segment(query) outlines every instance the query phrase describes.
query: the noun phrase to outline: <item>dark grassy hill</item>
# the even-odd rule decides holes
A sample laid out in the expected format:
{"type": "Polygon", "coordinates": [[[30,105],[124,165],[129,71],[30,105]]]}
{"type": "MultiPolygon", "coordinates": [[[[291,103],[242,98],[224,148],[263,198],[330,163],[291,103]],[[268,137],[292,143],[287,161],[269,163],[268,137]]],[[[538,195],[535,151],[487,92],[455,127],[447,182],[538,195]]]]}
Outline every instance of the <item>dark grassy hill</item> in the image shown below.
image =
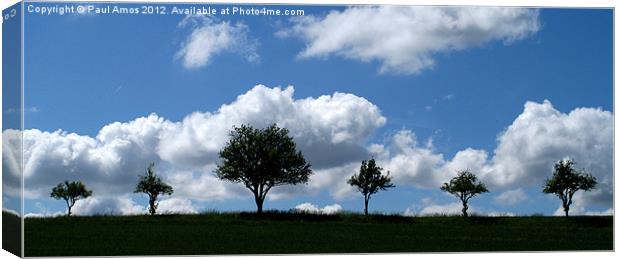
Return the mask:
{"type": "Polygon", "coordinates": [[[573,217],[472,217],[467,219],[459,217],[411,217],[376,215],[367,217],[357,214],[321,215],[275,212],[269,212],[264,215],[248,213],[211,213],[196,215],[122,216],[97,216],[85,217],[29,218],[25,220],[26,256],[51,256],[70,255],[91,256],[114,255],[175,255],[242,254],[332,253],[413,252],[503,251],[596,250],[613,250],[613,216],[573,217]]]}
{"type": "Polygon", "coordinates": [[[2,248],[7,251],[16,255],[21,254],[21,218],[17,215],[3,211],[2,214],[2,248]]]}

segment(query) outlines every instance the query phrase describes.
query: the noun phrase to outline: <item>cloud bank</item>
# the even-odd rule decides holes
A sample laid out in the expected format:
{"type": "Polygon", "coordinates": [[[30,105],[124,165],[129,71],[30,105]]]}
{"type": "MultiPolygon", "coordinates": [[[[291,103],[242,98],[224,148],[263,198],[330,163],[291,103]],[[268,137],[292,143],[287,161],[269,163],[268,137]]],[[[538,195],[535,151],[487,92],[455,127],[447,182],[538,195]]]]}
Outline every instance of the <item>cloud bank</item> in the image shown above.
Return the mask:
{"type": "MultiPolygon", "coordinates": [[[[294,87],[269,87],[258,85],[213,112],[193,112],[177,123],[153,114],[127,122],[114,122],[103,127],[95,137],[86,136],[59,130],[51,132],[30,129],[23,132],[24,148],[26,199],[48,199],[50,189],[63,180],[81,180],[94,191],[95,196],[77,203],[75,212],[84,214],[103,213],[134,214],[145,210],[144,205],[136,205],[131,196],[135,183],[151,161],[157,164],[156,169],[163,179],[175,188],[174,196],[161,201],[160,211],[195,213],[199,211],[196,202],[229,200],[249,197],[249,192],[241,186],[217,179],[212,172],[218,159],[218,151],[224,146],[232,125],[249,124],[261,128],[273,123],[287,128],[315,172],[307,185],[277,187],[270,194],[268,199],[285,199],[311,196],[326,192],[336,200],[355,197],[356,191],[345,180],[359,169],[359,160],[375,157],[383,168],[390,171],[396,186],[411,186],[416,188],[437,190],[441,184],[456,175],[457,170],[468,168],[477,174],[496,196],[494,201],[505,204],[517,204],[525,200],[519,188],[538,187],[551,174],[554,161],[570,157],[599,180],[598,189],[588,193],[578,192],[574,212],[593,213],[588,206],[611,207],[613,194],[613,113],[597,108],[577,108],[567,113],[559,112],[549,101],[525,103],[522,113],[498,135],[496,148],[491,152],[474,148],[465,148],[450,158],[434,150],[431,141],[419,141],[414,132],[405,129],[394,133],[386,143],[369,143],[369,138],[387,122],[379,108],[364,98],[352,94],[340,93],[299,99],[294,97],[294,87]]],[[[19,131],[5,130],[3,134],[3,170],[8,178],[18,182],[18,157],[19,131]]],[[[18,195],[14,192],[3,186],[8,195],[18,195]]]]}
{"type": "MultiPolygon", "coordinates": [[[[393,136],[391,143],[384,145],[376,145],[373,149],[374,153],[380,160],[385,169],[391,171],[396,183],[414,186],[418,188],[437,188],[444,182],[455,176],[458,170],[469,169],[476,173],[482,181],[486,183],[492,192],[524,187],[540,187],[545,179],[551,176],[554,162],[568,158],[575,159],[578,168],[584,168],[595,176],[599,183],[596,189],[590,192],[578,192],[575,197],[583,205],[575,204],[576,207],[592,204],[612,207],[613,194],[613,113],[597,108],[577,108],[568,113],[563,113],[554,108],[550,101],[545,100],[541,103],[527,102],[524,106],[523,112],[502,132],[498,135],[496,147],[491,156],[486,150],[470,148],[459,151],[450,159],[434,151],[432,145],[420,145],[413,132],[406,130],[400,131],[393,136]]],[[[522,191],[514,191],[498,195],[497,201],[515,204],[524,200],[522,191]]]]}
{"type": "Polygon", "coordinates": [[[327,57],[333,55],[364,62],[376,61],[380,63],[379,73],[408,74],[416,74],[435,65],[437,54],[463,50],[484,45],[493,41],[500,41],[507,45],[528,37],[540,30],[539,11],[532,9],[481,7],[426,7],[404,6],[379,6],[375,7],[351,7],[341,11],[332,11],[323,17],[315,16],[296,17],[291,28],[279,30],[276,34],[282,37],[294,37],[302,39],[306,46],[297,56],[302,59],[327,57]]]}
{"type": "MultiPolygon", "coordinates": [[[[79,202],[75,212],[132,214],[138,211],[127,199],[107,198],[116,195],[131,194],[139,174],[144,173],[149,162],[157,163],[156,169],[163,179],[175,187],[176,195],[180,198],[202,201],[222,200],[247,196],[248,192],[241,186],[219,180],[212,173],[218,158],[218,153],[228,139],[228,134],[233,125],[249,124],[261,128],[273,123],[288,129],[309,162],[318,170],[365,158],[368,154],[364,144],[376,129],[384,125],[386,121],[378,107],[361,97],[345,93],[335,93],[314,98],[294,99],[294,87],[280,88],[257,85],[230,103],[222,105],[216,112],[193,112],[177,123],[153,114],[127,122],[114,122],[103,127],[95,137],[85,136],[60,130],[49,132],[32,129],[23,131],[25,168],[24,173],[26,189],[25,197],[29,199],[46,198],[54,185],[67,179],[83,181],[98,196],[79,202]]],[[[18,148],[20,131],[6,130],[3,137],[5,169],[18,182],[18,153],[10,152],[18,148]]],[[[161,208],[166,208],[168,200],[162,201],[161,208]]]]}

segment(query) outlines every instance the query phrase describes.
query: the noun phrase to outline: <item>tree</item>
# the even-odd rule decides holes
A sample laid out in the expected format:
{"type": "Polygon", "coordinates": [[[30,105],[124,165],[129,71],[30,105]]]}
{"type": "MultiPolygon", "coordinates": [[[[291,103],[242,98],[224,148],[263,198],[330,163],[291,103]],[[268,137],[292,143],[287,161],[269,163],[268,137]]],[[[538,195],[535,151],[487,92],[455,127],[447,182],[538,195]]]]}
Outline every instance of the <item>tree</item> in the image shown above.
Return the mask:
{"type": "Polygon", "coordinates": [[[74,181],[70,182],[65,180],[64,183],[60,183],[52,189],[50,196],[55,199],[61,199],[65,200],[67,207],[68,207],[67,216],[71,216],[71,211],[77,200],[83,199],[88,197],[92,195],[92,191],[86,189],[85,185],[79,181],[74,181]]]}
{"type": "Polygon", "coordinates": [[[225,146],[219,153],[221,160],[214,172],[220,179],[242,184],[253,193],[258,213],[262,213],[264,200],[269,190],[276,186],[291,184],[307,183],[312,172],[302,153],[296,150],[296,145],[293,139],[289,136],[287,128],[280,128],[275,123],[263,129],[256,129],[248,125],[243,125],[239,127],[233,127],[229,134],[230,138],[225,146]]]}
{"type": "Polygon", "coordinates": [[[573,168],[574,164],[573,160],[567,159],[569,160],[561,160],[555,163],[553,175],[545,181],[543,192],[549,194],[554,194],[560,198],[562,202],[562,205],[567,218],[572,201],[573,195],[579,190],[589,191],[595,188],[597,184],[596,178],[590,174],[586,174],[585,170],[578,171],[573,168]]]}
{"type": "Polygon", "coordinates": [[[389,170],[386,176],[382,175],[382,168],[377,166],[374,159],[370,159],[369,161],[363,160],[360,169],[359,174],[355,175],[355,174],[346,182],[352,186],[356,186],[358,190],[364,197],[364,214],[368,216],[368,204],[370,199],[372,195],[376,193],[380,190],[386,190],[389,188],[396,187],[391,183],[391,179],[389,176],[389,170]]]}
{"type": "Polygon", "coordinates": [[[154,163],[151,163],[148,167],[146,173],[143,175],[139,176],[139,181],[135,188],[134,193],[144,193],[148,195],[149,199],[149,213],[154,216],[158,205],[157,200],[159,195],[171,195],[173,192],[173,188],[167,184],[162,181],[156,174],[154,168],[154,163]]]}
{"type": "Polygon", "coordinates": [[[451,194],[452,194],[461,200],[463,207],[462,212],[464,217],[468,216],[467,210],[469,209],[468,204],[469,200],[478,194],[489,192],[484,183],[478,181],[477,177],[469,170],[463,170],[458,172],[457,176],[453,178],[447,183],[443,184],[440,189],[451,194]]]}

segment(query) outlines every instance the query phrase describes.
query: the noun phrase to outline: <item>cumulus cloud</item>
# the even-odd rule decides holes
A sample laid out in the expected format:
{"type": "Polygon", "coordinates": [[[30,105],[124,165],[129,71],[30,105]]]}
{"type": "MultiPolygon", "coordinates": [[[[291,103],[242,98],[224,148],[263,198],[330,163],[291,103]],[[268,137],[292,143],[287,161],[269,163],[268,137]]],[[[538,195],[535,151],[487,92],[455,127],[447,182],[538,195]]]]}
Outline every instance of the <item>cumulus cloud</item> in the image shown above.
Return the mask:
{"type": "Polygon", "coordinates": [[[78,200],[71,211],[76,215],[133,215],[146,214],[147,212],[146,206],[137,205],[128,195],[124,195],[119,197],[97,196],[92,196],[82,200],[78,200]]]}
{"type": "Polygon", "coordinates": [[[2,131],[2,192],[8,196],[13,197],[21,197],[21,172],[20,167],[21,155],[22,131],[13,129],[7,129],[2,131]]]}
{"type": "Polygon", "coordinates": [[[337,165],[343,162],[356,160],[367,155],[363,143],[376,129],[384,125],[386,121],[378,107],[365,99],[351,94],[337,92],[331,95],[325,95],[315,98],[293,99],[294,87],[270,88],[260,85],[239,96],[233,103],[222,105],[216,113],[196,112],[189,115],[181,122],[175,123],[173,129],[162,134],[158,152],[163,159],[173,163],[195,166],[207,165],[217,160],[217,154],[227,140],[227,135],[233,125],[248,124],[262,128],[274,123],[287,128],[306,157],[315,169],[337,165]]]}
{"type": "MultiPolygon", "coordinates": [[[[545,100],[541,103],[526,102],[523,112],[497,137],[497,146],[490,156],[485,150],[468,148],[458,152],[450,159],[434,151],[432,145],[420,145],[414,133],[407,130],[398,131],[387,145],[375,145],[373,149],[376,156],[385,169],[391,172],[397,184],[414,186],[420,188],[436,188],[456,175],[457,170],[470,169],[494,191],[522,187],[540,186],[552,173],[554,163],[560,159],[571,158],[578,162],[577,166],[584,168],[595,176],[600,184],[592,192],[578,192],[574,199],[581,200],[586,204],[591,204],[611,207],[613,194],[613,113],[597,108],[577,108],[567,113],[563,113],[554,108],[550,101],[545,100]]],[[[501,199],[505,201],[518,202],[510,199],[506,196],[518,194],[518,191],[506,194],[501,199]]]]}
{"type": "MultiPolygon", "coordinates": [[[[83,182],[98,195],[105,194],[114,194],[131,192],[139,174],[144,172],[148,163],[152,161],[159,162],[160,160],[156,152],[160,133],[169,127],[171,123],[156,115],[152,114],[147,117],[142,117],[126,123],[115,122],[103,127],[95,138],[62,131],[46,132],[35,129],[25,130],[23,135],[24,161],[25,197],[31,198],[43,196],[47,196],[52,186],[65,180],[78,180],[83,182]]],[[[12,145],[9,149],[16,148],[12,145]]]]}
{"type": "Polygon", "coordinates": [[[341,166],[337,166],[330,168],[314,170],[307,185],[287,186],[283,186],[273,190],[268,197],[269,200],[277,200],[290,198],[302,195],[315,195],[320,193],[326,191],[334,198],[337,200],[347,199],[359,194],[356,189],[347,183],[347,180],[354,174],[358,172],[360,166],[359,162],[352,162],[341,166]]]}
{"type": "Polygon", "coordinates": [[[332,55],[365,62],[377,61],[381,63],[379,73],[415,74],[434,66],[436,62],[434,56],[440,53],[462,50],[483,45],[492,41],[500,41],[507,45],[536,33],[540,29],[539,12],[533,9],[482,7],[432,7],[378,6],[376,7],[351,7],[341,11],[332,11],[323,17],[313,16],[296,17],[292,21],[293,27],[276,32],[279,36],[301,38],[307,46],[298,54],[299,58],[326,57],[332,55]]]}
{"type": "MultiPolygon", "coordinates": [[[[127,122],[113,122],[103,127],[95,137],[86,136],[59,130],[52,132],[31,129],[23,131],[26,197],[33,199],[47,196],[50,189],[59,182],[66,180],[80,180],[97,196],[84,201],[75,211],[83,213],[129,213],[133,211],[125,200],[102,198],[114,195],[131,193],[139,174],[144,173],[149,162],[155,162],[158,174],[175,188],[177,197],[201,201],[208,201],[247,197],[248,193],[242,186],[217,179],[212,173],[218,160],[218,152],[227,141],[229,132],[233,125],[249,124],[261,128],[273,123],[287,128],[306,158],[320,175],[327,175],[332,169],[368,157],[365,143],[375,130],[384,125],[386,121],[378,107],[363,98],[350,94],[338,92],[313,98],[294,99],[294,87],[280,88],[270,88],[259,85],[213,112],[193,112],[177,123],[153,114],[127,122]]],[[[18,131],[4,130],[3,169],[19,183],[19,156],[18,152],[22,134],[18,131]]],[[[17,189],[13,195],[20,195],[17,189]]],[[[182,204],[176,199],[176,205],[182,204]]]]}
{"type": "MultiPolygon", "coordinates": [[[[425,207],[420,210],[419,215],[423,216],[436,215],[461,215],[462,205],[460,202],[452,202],[454,203],[442,204],[432,204],[425,207]]],[[[467,211],[471,214],[476,214],[476,207],[472,207],[467,211]]]]}
{"type": "Polygon", "coordinates": [[[183,198],[166,198],[168,199],[161,200],[158,205],[157,212],[163,214],[198,214],[198,208],[193,204],[191,200],[183,198]]]}
{"type": "MultiPolygon", "coordinates": [[[[588,209],[590,202],[587,198],[585,200],[583,197],[583,191],[578,191],[573,198],[573,204],[570,206],[569,215],[591,215],[595,216],[608,215],[614,215],[614,209],[611,207],[607,209],[600,210],[596,210],[588,209]]],[[[565,216],[565,213],[559,199],[556,201],[560,204],[553,214],[555,216],[565,216]]]]}
{"type": "MultiPolygon", "coordinates": [[[[344,93],[296,99],[293,87],[273,88],[258,85],[213,112],[193,112],[177,123],[153,114],[127,122],[114,122],[103,127],[95,137],[85,136],[60,130],[52,132],[31,129],[23,131],[24,159],[25,197],[29,199],[48,197],[50,189],[59,182],[66,180],[81,180],[93,191],[95,196],[76,204],[76,213],[111,213],[130,214],[139,210],[126,195],[132,193],[138,175],[144,173],[149,162],[155,162],[157,171],[163,179],[175,188],[175,199],[167,200],[172,211],[182,208],[190,212],[197,212],[194,202],[224,200],[250,196],[249,192],[240,185],[219,180],[212,173],[218,160],[218,152],[227,141],[229,131],[233,125],[249,124],[261,128],[273,123],[289,129],[299,148],[312,166],[314,172],[307,185],[275,187],[267,198],[280,199],[328,193],[337,200],[353,197],[355,191],[345,180],[359,170],[359,160],[375,157],[381,167],[390,172],[396,185],[435,190],[443,183],[456,175],[457,170],[470,169],[494,192],[500,193],[494,201],[509,204],[524,200],[521,189],[539,185],[551,174],[554,161],[570,157],[599,180],[598,188],[590,192],[578,192],[574,198],[583,203],[584,214],[591,206],[610,207],[613,195],[613,113],[597,108],[577,108],[567,113],[560,112],[548,101],[526,103],[522,112],[497,138],[497,146],[491,153],[481,149],[465,148],[449,158],[435,150],[431,141],[420,141],[412,130],[402,130],[395,132],[387,143],[369,145],[368,140],[386,121],[378,107],[362,97],[344,93]],[[106,198],[118,194],[125,198],[106,198]]],[[[21,131],[5,130],[3,134],[3,175],[19,183],[19,150],[21,131]]],[[[19,189],[13,190],[2,185],[6,193],[18,197],[19,189]]],[[[433,211],[429,204],[426,212],[433,211]]]]}
{"type": "Polygon", "coordinates": [[[182,28],[190,28],[191,32],[182,45],[181,49],[176,54],[176,58],[181,60],[185,68],[191,69],[198,68],[208,65],[215,55],[222,53],[233,53],[241,56],[249,62],[258,62],[259,56],[257,53],[258,41],[249,36],[249,27],[242,22],[232,23],[229,21],[218,21],[213,17],[202,15],[189,15],[180,22],[178,26],[182,28]]]}
{"type": "MultiPolygon", "coordinates": [[[[78,200],[72,210],[73,214],[78,215],[142,215],[148,213],[148,204],[137,204],[132,198],[130,194],[123,194],[120,196],[92,196],[82,200],[78,200]]],[[[157,214],[194,214],[198,213],[198,208],[192,201],[186,198],[170,197],[164,198],[158,201],[157,214]]],[[[31,213],[31,217],[47,217],[61,215],[65,215],[67,212],[50,212],[45,208],[39,208],[40,213],[31,213]]]]}
{"type": "Polygon", "coordinates": [[[510,190],[502,192],[502,193],[494,198],[494,202],[501,205],[505,206],[509,206],[517,204],[523,201],[527,200],[527,195],[523,189],[519,188],[518,189],[510,190]]]}
{"type": "Polygon", "coordinates": [[[311,203],[304,203],[297,205],[295,208],[297,211],[309,213],[320,214],[324,214],[329,215],[336,214],[342,211],[342,207],[338,204],[328,205],[322,208],[319,208],[318,206],[311,203]]]}

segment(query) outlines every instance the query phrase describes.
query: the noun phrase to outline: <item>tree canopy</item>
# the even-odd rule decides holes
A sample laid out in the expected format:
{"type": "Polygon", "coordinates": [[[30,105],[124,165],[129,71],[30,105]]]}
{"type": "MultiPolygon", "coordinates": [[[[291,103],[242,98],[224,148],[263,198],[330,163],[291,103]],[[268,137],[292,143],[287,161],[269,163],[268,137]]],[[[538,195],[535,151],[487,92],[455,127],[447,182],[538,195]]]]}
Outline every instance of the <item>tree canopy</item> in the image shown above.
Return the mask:
{"type": "Polygon", "coordinates": [[[262,213],[264,200],[267,194],[273,187],[281,185],[307,183],[312,172],[302,153],[296,149],[296,144],[286,128],[280,128],[275,123],[263,129],[257,129],[249,125],[243,125],[239,127],[233,127],[229,134],[229,139],[226,145],[219,153],[221,160],[215,171],[216,175],[221,179],[242,184],[253,193],[257,207],[257,212],[262,213]]]}
{"type": "Polygon", "coordinates": [[[467,210],[469,209],[468,204],[469,200],[478,194],[484,193],[489,191],[484,183],[478,181],[477,176],[469,170],[463,170],[458,172],[456,177],[452,178],[448,183],[445,183],[441,186],[441,190],[452,194],[461,200],[463,207],[462,212],[464,217],[468,216],[467,210]]]}
{"type": "Polygon", "coordinates": [[[382,175],[382,168],[376,165],[376,163],[374,159],[367,160],[369,161],[363,160],[358,174],[355,174],[346,182],[352,186],[357,187],[358,191],[364,196],[364,211],[365,215],[368,215],[368,204],[370,199],[372,195],[376,193],[380,190],[386,190],[389,188],[396,187],[391,183],[391,179],[389,176],[389,170],[386,175],[382,175]]]}
{"type": "Polygon", "coordinates": [[[74,181],[70,182],[65,180],[64,183],[60,183],[52,189],[50,196],[55,199],[61,199],[65,200],[68,209],[67,212],[67,216],[71,216],[72,212],[72,208],[75,204],[77,200],[86,198],[92,195],[92,191],[86,189],[85,185],[80,181],[74,181]]]}
{"type": "Polygon", "coordinates": [[[162,181],[156,174],[154,168],[154,163],[151,163],[148,167],[144,175],[139,176],[139,180],[135,188],[134,193],[144,193],[148,195],[149,199],[149,212],[151,215],[155,215],[158,205],[157,200],[159,195],[171,195],[173,192],[173,188],[169,185],[162,181]]]}
{"type": "Polygon", "coordinates": [[[579,171],[573,168],[575,162],[567,158],[567,160],[561,160],[555,163],[552,177],[547,179],[542,192],[549,194],[554,194],[561,199],[564,212],[567,217],[572,203],[573,195],[579,190],[589,191],[595,188],[597,184],[596,178],[590,174],[587,173],[583,170],[579,171]]]}

